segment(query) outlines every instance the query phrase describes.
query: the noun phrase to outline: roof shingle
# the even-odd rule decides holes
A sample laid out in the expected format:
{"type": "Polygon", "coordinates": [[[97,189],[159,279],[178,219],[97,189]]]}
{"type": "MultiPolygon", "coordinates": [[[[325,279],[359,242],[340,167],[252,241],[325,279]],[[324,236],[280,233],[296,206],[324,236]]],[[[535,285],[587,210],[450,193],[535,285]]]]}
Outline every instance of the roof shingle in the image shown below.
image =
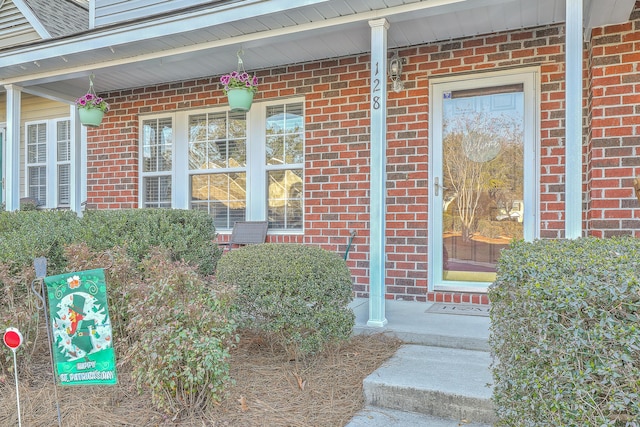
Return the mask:
{"type": "Polygon", "coordinates": [[[80,1],[75,0],[24,0],[27,5],[31,8],[34,14],[51,35],[54,38],[83,31],[89,29],[89,14],[88,7],[82,6],[80,1]]]}

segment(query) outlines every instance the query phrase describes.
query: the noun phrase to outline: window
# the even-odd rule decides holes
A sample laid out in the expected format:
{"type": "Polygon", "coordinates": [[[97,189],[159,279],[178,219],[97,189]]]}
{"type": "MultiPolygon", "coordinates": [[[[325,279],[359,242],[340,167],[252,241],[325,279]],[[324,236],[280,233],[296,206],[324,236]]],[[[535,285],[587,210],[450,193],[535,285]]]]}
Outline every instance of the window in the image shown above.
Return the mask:
{"type": "Polygon", "coordinates": [[[266,165],[268,188],[268,213],[269,227],[273,229],[301,229],[303,216],[303,172],[304,150],[304,122],[302,103],[271,106],[266,108],[266,165]]]}
{"type": "Polygon", "coordinates": [[[58,206],[70,206],[70,193],[71,189],[70,185],[71,163],[71,142],[70,121],[59,121],[57,124],[57,164],[58,206]]]}
{"type": "Polygon", "coordinates": [[[189,116],[189,150],[188,155],[190,175],[190,198],[191,208],[205,210],[213,216],[216,228],[232,228],[235,221],[245,220],[246,214],[247,192],[247,158],[246,154],[247,140],[247,122],[245,113],[219,112],[189,116]]]}
{"type": "Polygon", "coordinates": [[[143,207],[170,208],[171,204],[173,143],[173,132],[172,119],[152,119],[143,121],[142,130],[142,183],[143,207]]]}
{"type": "Polygon", "coordinates": [[[250,112],[234,112],[224,109],[178,112],[160,117],[142,118],[140,139],[141,155],[140,207],[168,207],[203,210],[213,216],[216,229],[231,230],[236,221],[269,219],[270,230],[303,230],[304,110],[302,100],[282,102],[254,103],[250,112]]]}
{"type": "Polygon", "coordinates": [[[47,199],[46,173],[47,165],[47,122],[32,124],[27,126],[27,163],[26,167],[27,171],[27,196],[36,200],[39,205],[46,205],[47,199]]]}
{"type": "Polygon", "coordinates": [[[67,118],[30,123],[26,123],[26,163],[25,167],[26,177],[26,196],[36,200],[40,206],[49,207],[66,207],[70,206],[71,184],[71,135],[70,122],[67,118]]]}

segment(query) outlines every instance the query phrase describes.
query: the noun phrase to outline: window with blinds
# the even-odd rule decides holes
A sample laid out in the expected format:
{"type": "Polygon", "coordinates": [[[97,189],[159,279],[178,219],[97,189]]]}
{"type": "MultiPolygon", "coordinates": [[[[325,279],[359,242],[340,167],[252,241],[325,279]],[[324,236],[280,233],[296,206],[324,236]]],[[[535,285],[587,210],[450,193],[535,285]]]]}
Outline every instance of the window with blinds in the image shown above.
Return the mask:
{"type": "Polygon", "coordinates": [[[26,134],[27,139],[26,144],[27,153],[26,160],[27,196],[36,200],[39,205],[46,205],[47,201],[47,138],[47,123],[44,122],[27,125],[26,134]]]}
{"type": "Polygon", "coordinates": [[[51,208],[56,207],[66,208],[70,206],[71,187],[71,129],[70,120],[66,118],[27,123],[25,128],[26,142],[25,168],[26,182],[26,196],[35,199],[39,206],[51,208]]]}
{"type": "Polygon", "coordinates": [[[70,206],[71,178],[71,139],[70,122],[66,120],[56,123],[57,172],[57,203],[59,207],[70,206]]]}
{"type": "Polygon", "coordinates": [[[206,210],[213,217],[216,228],[232,228],[235,221],[245,220],[247,201],[247,125],[246,112],[221,112],[200,114],[189,116],[189,143],[188,158],[190,174],[190,204],[192,209],[206,210]]]}
{"type": "Polygon", "coordinates": [[[217,230],[231,230],[235,222],[245,220],[269,220],[270,230],[302,231],[304,224],[304,98],[254,103],[250,112],[235,112],[220,108],[173,112],[140,119],[140,207],[167,207],[202,210],[211,215],[217,230]]]}
{"type": "Polygon", "coordinates": [[[141,135],[142,179],[142,207],[157,208],[170,208],[172,204],[172,179],[173,157],[173,120],[169,118],[143,120],[141,135]]]}

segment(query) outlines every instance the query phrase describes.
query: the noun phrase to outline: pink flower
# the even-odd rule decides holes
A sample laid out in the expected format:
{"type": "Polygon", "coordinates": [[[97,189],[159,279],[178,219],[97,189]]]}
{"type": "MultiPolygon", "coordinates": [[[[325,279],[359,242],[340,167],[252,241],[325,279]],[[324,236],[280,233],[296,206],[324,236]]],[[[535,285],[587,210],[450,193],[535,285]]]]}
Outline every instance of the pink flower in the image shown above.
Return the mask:
{"type": "Polygon", "coordinates": [[[253,91],[254,93],[257,91],[257,87],[259,83],[258,77],[254,75],[252,76],[245,72],[239,73],[238,71],[234,71],[220,77],[220,83],[224,86],[223,91],[226,95],[230,89],[234,89],[239,88],[253,91]]]}
{"type": "Polygon", "coordinates": [[[77,98],[75,102],[78,107],[90,109],[94,108],[96,109],[100,109],[105,113],[109,111],[110,107],[108,103],[102,98],[97,96],[92,93],[87,93],[79,98],[77,98]]]}

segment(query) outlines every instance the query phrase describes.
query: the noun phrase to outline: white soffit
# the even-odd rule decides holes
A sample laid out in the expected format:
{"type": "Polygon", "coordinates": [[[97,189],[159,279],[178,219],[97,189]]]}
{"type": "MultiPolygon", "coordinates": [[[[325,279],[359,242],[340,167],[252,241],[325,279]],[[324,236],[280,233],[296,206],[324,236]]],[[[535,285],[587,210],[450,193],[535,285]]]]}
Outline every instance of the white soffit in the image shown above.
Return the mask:
{"type": "MultiPolygon", "coordinates": [[[[236,51],[243,48],[246,69],[253,70],[369,52],[371,43],[368,21],[385,17],[390,23],[388,37],[390,49],[438,41],[565,22],[565,0],[313,0],[300,2],[292,8],[289,0],[271,0],[263,2],[260,16],[245,18],[248,9],[242,9],[243,1],[215,14],[210,10],[162,18],[162,22],[143,20],[126,25],[97,29],[70,37],[39,43],[17,50],[0,51],[0,84],[40,85],[50,91],[76,94],[85,90],[88,75],[93,72],[96,76],[96,89],[102,91],[135,87],[221,74],[236,67],[236,51]]],[[[627,21],[635,0],[585,0],[585,24],[588,28],[627,21]]]]}

